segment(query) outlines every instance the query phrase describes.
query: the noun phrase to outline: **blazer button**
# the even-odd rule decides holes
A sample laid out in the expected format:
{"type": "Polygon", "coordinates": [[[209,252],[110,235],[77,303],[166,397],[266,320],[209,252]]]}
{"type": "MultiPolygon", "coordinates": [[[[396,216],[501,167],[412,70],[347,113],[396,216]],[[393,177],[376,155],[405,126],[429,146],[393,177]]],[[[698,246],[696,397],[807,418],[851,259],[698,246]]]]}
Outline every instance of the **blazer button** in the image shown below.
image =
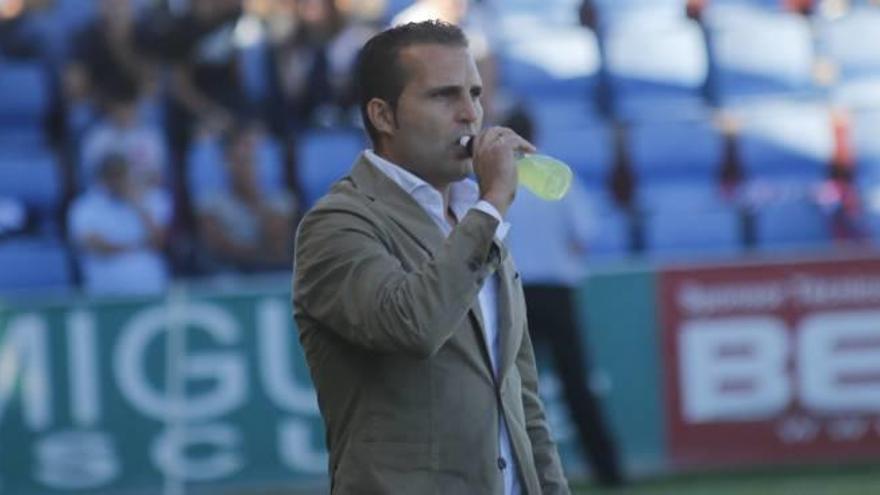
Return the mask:
{"type": "Polygon", "coordinates": [[[507,463],[505,459],[502,457],[497,458],[497,463],[499,470],[503,470],[507,468],[507,463]]]}

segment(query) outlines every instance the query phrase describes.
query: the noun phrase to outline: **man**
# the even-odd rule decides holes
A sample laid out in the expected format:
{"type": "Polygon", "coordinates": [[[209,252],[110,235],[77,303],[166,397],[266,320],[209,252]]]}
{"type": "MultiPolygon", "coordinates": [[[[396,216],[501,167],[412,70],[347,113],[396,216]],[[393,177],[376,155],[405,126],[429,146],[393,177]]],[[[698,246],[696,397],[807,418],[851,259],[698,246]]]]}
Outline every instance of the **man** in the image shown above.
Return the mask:
{"type": "Polygon", "coordinates": [[[295,256],[294,311],[325,423],[330,457],[331,492],[341,494],[564,494],[569,492],[537,392],[538,381],[518,275],[502,241],[508,227],[502,220],[514,197],[517,184],[514,151],[534,151],[533,146],[508,129],[495,127],[481,131],[480,78],[462,32],[452,25],[431,21],[395,27],[374,37],[363,48],[357,67],[362,115],[374,147],[357,159],[353,169],[305,216],[298,233],[295,256]],[[473,159],[459,141],[465,136],[474,136],[473,159]],[[473,170],[478,184],[466,178],[473,170]]]}
{"type": "Polygon", "coordinates": [[[234,127],[225,136],[224,147],[226,160],[223,164],[229,183],[228,187],[220,187],[206,192],[196,199],[196,216],[199,238],[205,249],[203,255],[205,268],[219,272],[230,271],[255,272],[276,270],[289,266],[292,240],[288,226],[294,223],[296,210],[294,198],[284,190],[272,190],[260,181],[258,176],[257,147],[261,137],[259,128],[252,125],[234,127]]]}
{"type": "Polygon", "coordinates": [[[132,177],[129,163],[123,155],[111,154],[103,159],[98,169],[98,181],[73,202],[69,212],[68,225],[71,238],[77,250],[85,291],[91,294],[113,295],[124,294],[160,294],[168,287],[170,274],[162,252],[174,205],[163,190],[145,188],[132,177]]]}

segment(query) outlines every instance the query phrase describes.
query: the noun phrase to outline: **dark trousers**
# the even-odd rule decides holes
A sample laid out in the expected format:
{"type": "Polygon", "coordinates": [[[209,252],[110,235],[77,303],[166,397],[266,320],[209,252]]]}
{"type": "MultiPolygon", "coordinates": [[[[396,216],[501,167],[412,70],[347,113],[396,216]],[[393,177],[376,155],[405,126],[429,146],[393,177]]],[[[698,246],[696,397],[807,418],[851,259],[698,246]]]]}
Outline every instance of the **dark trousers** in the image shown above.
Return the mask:
{"type": "Polygon", "coordinates": [[[616,485],[622,483],[622,475],[616,448],[606,425],[598,399],[588,384],[588,361],[583,350],[583,343],[575,320],[574,291],[564,286],[528,285],[524,287],[530,333],[535,347],[549,344],[558,374],[562,382],[565,399],[570,409],[582,446],[586,453],[596,480],[603,485],[616,485]]]}

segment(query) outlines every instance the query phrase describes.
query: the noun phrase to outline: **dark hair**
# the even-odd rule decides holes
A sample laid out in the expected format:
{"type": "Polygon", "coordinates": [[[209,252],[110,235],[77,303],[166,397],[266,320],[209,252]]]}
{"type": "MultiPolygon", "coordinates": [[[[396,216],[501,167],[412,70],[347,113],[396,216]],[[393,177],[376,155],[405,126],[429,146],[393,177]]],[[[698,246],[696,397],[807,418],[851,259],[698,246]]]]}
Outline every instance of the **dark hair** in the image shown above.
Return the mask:
{"type": "Polygon", "coordinates": [[[360,51],[357,62],[355,76],[359,103],[363,122],[370,137],[375,145],[378,141],[379,133],[370,121],[367,111],[367,103],[374,98],[384,99],[395,111],[400,94],[409,78],[400,62],[399,54],[401,50],[413,45],[424,44],[434,44],[467,47],[468,43],[463,31],[455,25],[437,20],[423,22],[403,24],[384,31],[371,38],[360,51]]]}

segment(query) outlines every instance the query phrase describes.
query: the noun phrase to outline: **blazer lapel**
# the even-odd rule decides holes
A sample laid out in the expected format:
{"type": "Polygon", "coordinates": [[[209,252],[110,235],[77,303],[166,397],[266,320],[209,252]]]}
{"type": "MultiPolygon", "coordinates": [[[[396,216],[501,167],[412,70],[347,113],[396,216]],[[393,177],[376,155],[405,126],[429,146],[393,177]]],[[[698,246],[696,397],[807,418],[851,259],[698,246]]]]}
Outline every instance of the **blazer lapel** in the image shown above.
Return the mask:
{"type": "Polygon", "coordinates": [[[358,188],[364,192],[369,198],[382,208],[384,213],[410,236],[429,254],[433,254],[437,246],[441,245],[444,239],[442,233],[421,206],[403,189],[374,166],[369,163],[367,158],[362,154],[358,159],[354,166],[350,176],[358,188]]]}
{"type": "MultiPolygon", "coordinates": [[[[400,226],[427,254],[433,255],[437,247],[444,242],[444,235],[424,210],[408,193],[369,162],[367,158],[362,154],[355,163],[349,176],[359,190],[378,206],[389,219],[400,226]]],[[[485,364],[485,369],[490,379],[495,380],[485,336],[485,324],[477,298],[471,305],[469,312],[480,348],[474,357],[485,364]]],[[[505,315],[506,320],[499,320],[499,331],[509,324],[509,315],[505,315]],[[502,321],[508,321],[502,325],[502,321]]],[[[502,246],[502,260],[506,259],[506,247],[502,246]]],[[[499,287],[505,284],[499,282],[499,287]]],[[[502,314],[507,312],[502,309],[502,314]]]]}

